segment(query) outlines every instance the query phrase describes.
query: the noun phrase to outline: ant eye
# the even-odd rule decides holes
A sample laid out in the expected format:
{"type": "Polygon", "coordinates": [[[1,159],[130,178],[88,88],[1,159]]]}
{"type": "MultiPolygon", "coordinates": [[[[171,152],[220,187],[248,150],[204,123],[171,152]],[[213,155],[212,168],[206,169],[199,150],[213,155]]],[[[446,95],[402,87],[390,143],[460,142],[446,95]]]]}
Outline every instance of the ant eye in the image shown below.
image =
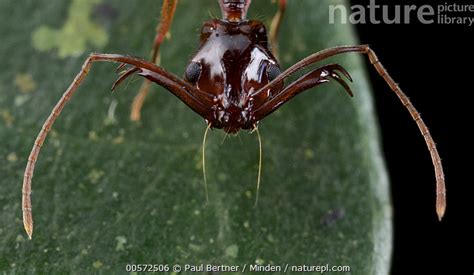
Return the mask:
{"type": "Polygon", "coordinates": [[[185,73],[185,78],[191,83],[196,83],[198,80],[201,74],[202,69],[201,64],[200,64],[197,62],[191,62],[187,67],[185,73]]]}
{"type": "Polygon", "coordinates": [[[267,73],[268,79],[269,81],[273,81],[276,78],[281,74],[281,71],[278,65],[274,64],[269,64],[268,68],[267,69],[267,73]]]}

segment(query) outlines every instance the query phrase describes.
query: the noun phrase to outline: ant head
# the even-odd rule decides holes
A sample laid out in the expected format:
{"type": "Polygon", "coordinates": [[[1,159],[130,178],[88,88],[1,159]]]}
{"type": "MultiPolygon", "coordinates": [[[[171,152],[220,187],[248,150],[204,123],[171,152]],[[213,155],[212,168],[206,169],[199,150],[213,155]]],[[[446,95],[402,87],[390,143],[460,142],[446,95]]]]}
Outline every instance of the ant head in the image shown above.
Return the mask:
{"type": "Polygon", "coordinates": [[[251,0],[221,0],[219,1],[221,8],[224,21],[225,20],[232,22],[238,22],[246,19],[246,14],[251,2],[251,0]]]}
{"type": "Polygon", "coordinates": [[[263,104],[272,91],[266,91],[254,96],[253,93],[257,91],[280,74],[280,68],[275,58],[269,50],[266,30],[263,24],[257,21],[242,21],[237,23],[220,20],[212,20],[205,23],[201,31],[201,46],[188,65],[185,72],[185,80],[204,92],[214,96],[211,114],[207,119],[214,128],[222,128],[229,133],[234,133],[241,129],[253,129],[256,121],[252,113],[253,108],[263,104]]]}

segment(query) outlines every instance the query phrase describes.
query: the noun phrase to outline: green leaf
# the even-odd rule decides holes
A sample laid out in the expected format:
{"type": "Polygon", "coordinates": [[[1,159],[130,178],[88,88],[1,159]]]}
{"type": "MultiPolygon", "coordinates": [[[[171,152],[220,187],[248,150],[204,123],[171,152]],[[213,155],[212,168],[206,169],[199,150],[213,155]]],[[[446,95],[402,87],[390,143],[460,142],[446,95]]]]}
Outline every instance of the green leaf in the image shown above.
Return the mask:
{"type": "MultiPolygon", "coordinates": [[[[360,55],[349,54],[337,59],[353,75],[355,98],[349,98],[338,84],[331,83],[304,93],[261,122],[259,128],[263,138],[263,172],[258,205],[254,207],[258,162],[258,144],[256,135],[241,132],[238,137],[227,137],[219,130],[211,131],[206,151],[210,203],[206,205],[202,173],[201,145],[205,124],[203,120],[162,88],[155,87],[145,103],[142,122],[138,125],[129,121],[130,104],[142,80],[138,76],[113,94],[108,91],[116,77],[113,64],[96,64],[85,82],[57,121],[40,155],[33,182],[33,208],[35,227],[33,239],[28,241],[21,222],[21,188],[23,171],[35,136],[54,105],[79,70],[88,53],[93,51],[128,54],[148,58],[161,3],[155,0],[65,1],[24,1],[2,0],[0,4],[0,58],[2,65],[0,76],[0,221],[0,271],[20,273],[31,272],[115,273],[125,272],[126,264],[183,264],[248,265],[257,263],[264,265],[349,265],[354,274],[388,274],[392,235],[388,182],[381,152],[369,84],[360,55]]],[[[357,43],[351,25],[328,25],[328,7],[333,1],[289,1],[282,29],[280,46],[282,66],[286,68],[307,55],[330,46],[357,43]]],[[[179,4],[169,40],[162,47],[162,66],[180,76],[197,45],[198,30],[203,21],[220,14],[217,1],[199,1],[183,0],[179,4]]],[[[253,2],[249,16],[269,23],[276,6],[262,0],[253,2]]]]}

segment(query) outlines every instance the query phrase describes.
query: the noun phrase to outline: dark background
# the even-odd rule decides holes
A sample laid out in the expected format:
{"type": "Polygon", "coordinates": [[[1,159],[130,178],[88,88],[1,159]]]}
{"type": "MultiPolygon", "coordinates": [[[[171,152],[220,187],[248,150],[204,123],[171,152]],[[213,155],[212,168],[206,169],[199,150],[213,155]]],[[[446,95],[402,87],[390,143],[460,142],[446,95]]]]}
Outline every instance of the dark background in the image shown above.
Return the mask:
{"type": "MultiPolygon", "coordinates": [[[[428,151],[416,125],[399,101],[373,69],[370,69],[377,109],[383,137],[383,146],[390,175],[394,215],[394,248],[392,274],[418,273],[445,274],[474,274],[474,257],[472,231],[472,189],[473,179],[471,175],[473,160],[471,153],[472,148],[469,130],[472,129],[471,112],[474,73],[472,69],[474,58],[473,47],[470,41],[474,36],[474,26],[458,25],[421,24],[413,16],[410,25],[365,24],[356,26],[362,44],[370,44],[392,76],[410,98],[430,129],[443,161],[446,176],[448,210],[442,222],[438,222],[435,211],[435,181],[433,168],[428,151]]],[[[376,4],[387,4],[394,10],[393,6],[407,4],[420,6],[424,4],[435,6],[442,1],[380,1],[376,4]]],[[[368,5],[368,1],[351,0],[352,4],[368,5]]],[[[377,13],[377,18],[382,18],[380,8],[377,13]]],[[[459,1],[446,1],[450,3],[463,3],[459,1]]],[[[474,18],[474,12],[469,15],[474,18]]]]}

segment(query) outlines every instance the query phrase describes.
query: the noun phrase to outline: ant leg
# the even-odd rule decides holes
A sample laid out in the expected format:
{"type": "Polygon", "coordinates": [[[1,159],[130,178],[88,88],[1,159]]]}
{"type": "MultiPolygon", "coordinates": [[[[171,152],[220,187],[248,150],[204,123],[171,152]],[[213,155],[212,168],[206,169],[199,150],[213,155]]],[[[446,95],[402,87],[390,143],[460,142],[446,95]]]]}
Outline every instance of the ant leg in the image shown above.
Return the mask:
{"type": "MultiPolygon", "coordinates": [[[[417,125],[424,139],[430,153],[435,171],[436,183],[436,210],[439,220],[443,218],[446,207],[446,197],[445,178],[440,156],[437,150],[436,145],[426,125],[422,119],[419,113],[406,95],[399,86],[388,73],[381,63],[373,50],[367,45],[358,45],[354,46],[343,46],[326,49],[311,55],[295,64],[289,68],[272,81],[249,96],[255,96],[265,91],[277,89],[286,78],[303,69],[310,65],[336,55],[352,52],[365,54],[378,73],[385,81],[406,108],[417,125]]],[[[268,103],[261,105],[255,112],[255,118],[257,121],[262,119],[297,94],[302,91],[295,88],[289,89],[291,85],[274,96],[283,99],[280,101],[270,99],[268,103]],[[284,90],[285,94],[280,96],[284,90]]]]}
{"type": "Polygon", "coordinates": [[[276,58],[279,59],[279,53],[278,36],[283,16],[285,12],[287,3],[287,0],[278,0],[278,10],[276,14],[275,14],[273,18],[270,26],[269,39],[270,45],[273,53],[276,58]]]}
{"type": "Polygon", "coordinates": [[[178,0],[163,0],[163,3],[161,13],[161,20],[159,24],[156,29],[156,35],[154,40],[153,51],[151,61],[156,64],[159,58],[159,49],[166,36],[168,33],[171,26],[176,9],[178,0]]]}
{"type": "MultiPolygon", "coordinates": [[[[161,20],[159,24],[156,29],[156,34],[153,46],[151,62],[152,62],[158,65],[159,63],[159,50],[161,45],[169,31],[173,19],[177,4],[177,0],[163,0],[162,8],[161,13],[161,20]]],[[[132,103],[132,108],[130,118],[133,121],[140,121],[141,117],[141,110],[144,103],[146,97],[149,91],[151,83],[149,80],[144,80],[140,88],[138,93],[135,97],[132,103]]]]}
{"type": "Polygon", "coordinates": [[[203,98],[202,96],[195,96],[200,92],[196,88],[172,74],[150,62],[143,60],[126,56],[113,54],[91,54],[84,63],[81,70],[76,76],[53,109],[49,116],[44,123],[35,141],[32,149],[30,153],[24,175],[22,191],[22,206],[24,227],[30,239],[31,239],[33,231],[32,205],[31,202],[31,187],[35,166],[42,146],[55,121],[60,114],[66,104],[74,94],[89,72],[94,62],[119,62],[133,66],[133,68],[128,70],[120,77],[118,81],[122,80],[133,72],[138,71],[142,74],[153,74],[155,82],[164,87],[180,99],[193,110],[205,118],[209,116],[209,111],[206,107],[210,99],[203,98]]]}

